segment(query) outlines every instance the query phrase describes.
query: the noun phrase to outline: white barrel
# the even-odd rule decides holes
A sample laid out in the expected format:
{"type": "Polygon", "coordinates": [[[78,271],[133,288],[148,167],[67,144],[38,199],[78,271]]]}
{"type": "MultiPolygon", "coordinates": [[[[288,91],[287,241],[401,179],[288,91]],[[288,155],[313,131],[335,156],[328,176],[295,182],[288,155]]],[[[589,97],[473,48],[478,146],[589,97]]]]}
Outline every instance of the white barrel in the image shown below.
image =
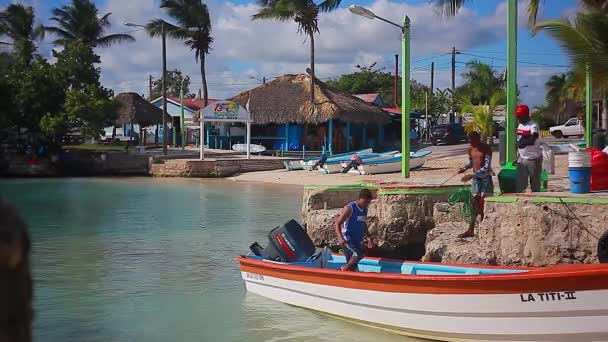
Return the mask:
{"type": "Polygon", "coordinates": [[[569,152],[568,157],[568,161],[570,169],[571,168],[582,168],[591,167],[591,154],[587,151],[576,151],[578,152],[572,151],[574,152],[569,152]]]}

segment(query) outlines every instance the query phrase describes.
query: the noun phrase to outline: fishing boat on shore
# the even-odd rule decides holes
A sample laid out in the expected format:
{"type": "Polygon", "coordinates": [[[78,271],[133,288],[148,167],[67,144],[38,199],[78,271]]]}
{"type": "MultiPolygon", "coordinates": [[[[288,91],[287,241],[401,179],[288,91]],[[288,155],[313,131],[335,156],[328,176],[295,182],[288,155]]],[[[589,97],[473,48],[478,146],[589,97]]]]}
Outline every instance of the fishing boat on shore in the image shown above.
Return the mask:
{"type": "MultiPolygon", "coordinates": [[[[342,158],[326,162],[322,168],[319,168],[319,172],[323,174],[327,174],[340,173],[350,163],[352,155],[346,159],[342,158]]],[[[390,159],[400,155],[399,151],[393,151],[378,153],[372,153],[368,154],[358,155],[360,159],[364,162],[369,162],[382,160],[386,159],[390,159]]]]}
{"type": "Polygon", "coordinates": [[[270,232],[269,247],[263,248],[256,243],[251,247],[253,254],[237,258],[247,291],[284,303],[322,312],[358,323],[409,336],[444,341],[608,341],[608,264],[576,264],[537,268],[472,265],[452,265],[394,260],[366,257],[359,262],[359,272],[339,271],[346,261],[343,255],[330,253],[326,250],[316,253],[313,245],[303,229],[293,221],[270,232]]]}
{"type": "MultiPolygon", "coordinates": [[[[362,155],[373,153],[373,148],[366,148],[368,149],[363,149],[355,151],[338,154],[335,154],[327,158],[326,162],[329,162],[337,160],[348,160],[351,156],[355,154],[362,155]]],[[[303,170],[311,170],[316,163],[320,158],[312,158],[314,159],[300,160],[303,170]]]]}
{"type": "MultiPolygon", "coordinates": [[[[378,174],[399,172],[401,169],[401,155],[397,155],[396,157],[378,160],[366,161],[364,160],[362,165],[358,166],[357,169],[351,169],[348,173],[363,175],[378,174]]],[[[426,158],[433,152],[429,151],[418,151],[416,152],[410,152],[410,170],[414,170],[423,166],[426,161],[426,158]]]]}

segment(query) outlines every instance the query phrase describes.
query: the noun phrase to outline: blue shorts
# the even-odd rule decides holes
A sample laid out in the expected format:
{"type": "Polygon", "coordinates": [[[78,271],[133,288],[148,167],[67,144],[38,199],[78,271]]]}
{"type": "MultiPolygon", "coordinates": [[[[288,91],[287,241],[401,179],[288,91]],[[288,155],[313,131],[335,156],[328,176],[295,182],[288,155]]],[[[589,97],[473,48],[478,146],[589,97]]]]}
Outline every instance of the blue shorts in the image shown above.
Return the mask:
{"type": "Polygon", "coordinates": [[[350,259],[354,256],[358,258],[359,260],[363,258],[364,254],[361,242],[357,243],[355,243],[351,241],[347,241],[345,245],[344,252],[344,254],[346,258],[346,262],[348,263],[350,259]]]}

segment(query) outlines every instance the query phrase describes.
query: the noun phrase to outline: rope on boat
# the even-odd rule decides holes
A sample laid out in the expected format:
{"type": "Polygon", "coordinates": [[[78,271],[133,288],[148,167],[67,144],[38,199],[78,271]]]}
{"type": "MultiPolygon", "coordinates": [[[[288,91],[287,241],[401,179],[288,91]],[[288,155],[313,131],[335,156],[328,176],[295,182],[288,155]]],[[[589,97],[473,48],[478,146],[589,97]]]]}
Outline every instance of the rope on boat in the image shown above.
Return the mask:
{"type": "Polygon", "coordinates": [[[448,199],[449,206],[455,206],[459,203],[463,203],[460,207],[460,216],[463,222],[470,222],[473,214],[472,211],[473,196],[471,190],[467,187],[461,187],[454,192],[448,199]]]}

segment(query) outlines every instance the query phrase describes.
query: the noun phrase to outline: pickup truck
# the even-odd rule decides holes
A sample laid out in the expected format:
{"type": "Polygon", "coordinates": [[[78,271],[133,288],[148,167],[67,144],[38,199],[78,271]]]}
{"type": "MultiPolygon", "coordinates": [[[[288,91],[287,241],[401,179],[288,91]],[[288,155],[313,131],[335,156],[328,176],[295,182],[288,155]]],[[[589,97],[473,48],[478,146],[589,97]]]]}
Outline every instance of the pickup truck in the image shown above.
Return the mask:
{"type": "Polygon", "coordinates": [[[576,136],[583,137],[585,129],[583,120],[579,120],[578,118],[572,118],[562,125],[550,127],[550,134],[557,138],[566,138],[570,136],[576,136]]]}

